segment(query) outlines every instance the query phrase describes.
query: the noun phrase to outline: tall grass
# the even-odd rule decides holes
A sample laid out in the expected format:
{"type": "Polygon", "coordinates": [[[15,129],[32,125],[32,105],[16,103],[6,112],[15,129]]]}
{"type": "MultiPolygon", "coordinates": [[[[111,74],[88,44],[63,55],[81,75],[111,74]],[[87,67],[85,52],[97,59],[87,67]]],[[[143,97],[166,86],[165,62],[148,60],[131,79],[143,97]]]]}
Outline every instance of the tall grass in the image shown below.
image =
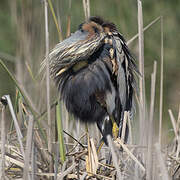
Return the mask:
{"type": "MultiPolygon", "coordinates": [[[[104,145],[98,154],[96,148],[100,140],[100,135],[94,125],[89,125],[87,133],[85,126],[68,114],[61,102],[58,102],[55,91],[51,86],[49,75],[48,57],[51,37],[51,26],[55,26],[57,31],[59,42],[64,38],[61,31],[63,29],[57,19],[61,19],[60,15],[56,18],[55,5],[51,0],[44,0],[44,4],[42,4],[43,14],[45,20],[43,26],[44,47],[47,60],[46,78],[45,82],[36,76],[32,61],[34,57],[28,52],[32,48],[30,39],[26,25],[29,23],[23,16],[21,22],[16,21],[18,26],[23,23],[22,31],[24,39],[19,43],[22,48],[27,40],[27,47],[23,48],[22,52],[18,49],[19,58],[5,57],[11,60],[25,58],[24,62],[17,62],[17,69],[24,67],[21,71],[27,74],[21,78],[19,73],[13,75],[1,59],[0,64],[14,84],[17,90],[16,105],[12,107],[12,102],[10,96],[6,95],[1,98],[1,146],[0,177],[15,179],[19,178],[28,179],[88,179],[134,179],[161,180],[177,178],[180,165],[179,161],[180,143],[179,133],[180,119],[180,109],[177,119],[174,115],[172,109],[168,109],[173,128],[174,134],[174,139],[170,146],[162,146],[163,100],[163,18],[159,17],[152,21],[145,27],[143,27],[143,9],[141,1],[137,0],[137,15],[138,33],[126,43],[130,44],[138,37],[139,69],[141,76],[139,76],[139,116],[137,119],[139,126],[135,130],[128,114],[125,113],[125,119],[128,123],[130,128],[130,142],[124,145],[123,138],[113,141],[108,136],[109,148],[104,145]],[[145,90],[144,55],[144,40],[145,32],[156,23],[160,22],[161,30],[160,34],[161,40],[160,100],[159,115],[159,126],[158,137],[155,137],[154,128],[156,116],[154,111],[155,107],[156,95],[155,97],[157,79],[156,75],[158,70],[156,61],[154,62],[153,69],[151,76],[151,87],[150,108],[148,109],[145,90]],[[12,129],[8,130],[7,136],[5,133],[5,120],[9,113],[12,120],[12,129]],[[112,155],[112,165],[106,164],[106,160],[109,156],[110,151],[112,155]],[[134,134],[138,134],[139,142],[134,139],[134,134]],[[52,25],[50,20],[52,19],[52,25]]],[[[82,5],[86,20],[90,15],[90,0],[83,0],[82,5]]],[[[69,12],[67,20],[67,30],[66,35],[70,35],[71,19],[70,13],[71,5],[71,1],[69,1],[69,12]]],[[[30,2],[23,2],[22,9],[26,6],[30,2]]],[[[125,134],[125,127],[123,127],[123,134],[125,134]]]]}

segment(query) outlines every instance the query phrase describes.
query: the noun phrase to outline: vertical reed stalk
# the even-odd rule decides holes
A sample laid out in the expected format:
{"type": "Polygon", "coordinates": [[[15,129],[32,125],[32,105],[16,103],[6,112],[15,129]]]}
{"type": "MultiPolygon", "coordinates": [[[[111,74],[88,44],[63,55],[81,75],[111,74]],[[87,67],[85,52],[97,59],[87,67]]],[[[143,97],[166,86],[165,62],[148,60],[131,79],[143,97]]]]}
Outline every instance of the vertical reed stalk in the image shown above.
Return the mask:
{"type": "Polygon", "coordinates": [[[33,133],[34,119],[32,115],[30,115],[29,118],[29,120],[27,132],[26,146],[25,155],[25,159],[23,175],[23,179],[30,179],[30,177],[29,172],[31,166],[31,172],[32,170],[32,166],[30,162],[31,153],[32,147],[33,133]]]}
{"type": "Polygon", "coordinates": [[[141,74],[142,77],[139,78],[139,84],[140,96],[139,101],[140,99],[139,108],[139,115],[140,119],[139,123],[140,137],[140,143],[141,145],[145,145],[146,139],[145,133],[146,131],[146,127],[145,104],[145,83],[144,66],[144,41],[143,24],[143,19],[142,6],[142,2],[139,0],[137,0],[138,6],[138,29],[139,39],[138,37],[139,43],[138,41],[139,47],[139,70],[141,74]]]}
{"type": "Polygon", "coordinates": [[[132,124],[130,117],[129,116],[129,112],[128,114],[128,121],[129,133],[129,137],[130,141],[129,139],[129,144],[132,144],[133,142],[132,133],[132,129],[131,122],[132,124]]]}
{"type": "Polygon", "coordinates": [[[178,141],[178,129],[176,127],[176,121],[171,109],[168,110],[171,121],[173,128],[176,140],[178,141]]]}
{"type": "Polygon", "coordinates": [[[2,105],[1,118],[1,153],[0,168],[0,179],[5,179],[5,170],[4,172],[5,168],[5,142],[6,144],[5,140],[6,141],[5,137],[6,139],[5,126],[5,107],[6,106],[2,105]]]}
{"type": "Polygon", "coordinates": [[[65,153],[64,138],[63,130],[62,121],[60,108],[60,104],[59,101],[56,107],[56,116],[57,126],[58,134],[59,148],[60,158],[62,163],[64,163],[66,159],[65,153]]]}
{"type": "Polygon", "coordinates": [[[160,148],[160,146],[157,142],[155,145],[156,154],[157,158],[157,167],[159,167],[160,171],[162,177],[160,178],[163,180],[169,180],[168,172],[163,158],[160,148]]]}
{"type": "Polygon", "coordinates": [[[57,6],[57,21],[58,23],[61,36],[59,37],[59,41],[62,41],[63,39],[62,31],[62,27],[61,23],[62,25],[60,14],[60,1],[57,1],[56,8],[57,6]]]}
{"type": "Polygon", "coordinates": [[[161,144],[162,128],[162,119],[163,103],[163,71],[164,67],[163,69],[164,60],[163,55],[164,57],[163,37],[163,17],[161,17],[161,65],[160,80],[160,100],[159,115],[159,141],[160,147],[161,149],[161,144]]]}
{"type": "MultiPolygon", "coordinates": [[[[51,116],[50,112],[51,114],[50,99],[50,80],[49,63],[49,40],[48,23],[48,5],[47,0],[44,0],[44,4],[45,20],[45,33],[46,49],[46,80],[47,96],[47,110],[48,126],[47,134],[48,140],[48,149],[49,153],[52,153],[52,146],[51,141],[52,143],[52,136],[51,125],[52,127],[51,120],[51,116]]],[[[52,160],[50,157],[50,167],[52,173],[53,167],[52,160]]]]}
{"type": "MultiPolygon", "coordinates": [[[[62,41],[63,39],[61,31],[61,28],[58,23],[54,10],[51,0],[48,0],[48,2],[51,12],[53,16],[54,22],[56,26],[56,28],[58,32],[59,40],[62,41]]],[[[46,1],[47,0],[45,0],[45,1],[46,1]]]]}
{"type": "Polygon", "coordinates": [[[177,142],[178,146],[177,144],[176,157],[177,161],[179,157],[180,147],[180,134],[179,130],[180,126],[179,128],[180,123],[179,125],[180,121],[180,107],[179,105],[179,110],[177,122],[176,125],[177,123],[176,127],[178,134],[178,138],[177,142]]]}
{"type": "Polygon", "coordinates": [[[66,37],[70,36],[71,30],[71,4],[72,4],[71,0],[69,0],[68,14],[67,19],[67,28],[66,37]]]}
{"type": "Polygon", "coordinates": [[[127,123],[128,119],[129,113],[130,112],[126,111],[124,113],[123,125],[122,130],[122,134],[121,139],[124,144],[126,130],[127,123]]]}
{"type": "Polygon", "coordinates": [[[36,164],[37,160],[37,150],[36,146],[34,142],[34,138],[33,137],[32,144],[32,150],[31,161],[32,171],[31,175],[32,173],[31,178],[33,180],[37,179],[36,172],[38,171],[37,168],[37,162],[36,164]]]}
{"type": "Polygon", "coordinates": [[[90,5],[89,0],[83,0],[83,6],[85,17],[86,22],[90,16],[90,5]]]}
{"type": "Polygon", "coordinates": [[[120,180],[124,179],[123,178],[121,173],[120,168],[118,164],[118,158],[115,152],[114,145],[112,141],[112,137],[111,139],[110,135],[108,135],[107,138],[108,143],[110,150],[112,154],[112,156],[113,162],[117,172],[117,178],[120,180]]]}
{"type": "Polygon", "coordinates": [[[154,109],[155,93],[156,76],[157,67],[157,63],[155,60],[154,65],[153,73],[151,75],[151,99],[150,108],[149,123],[148,128],[149,126],[148,139],[148,146],[147,163],[147,180],[152,180],[153,176],[151,175],[153,175],[152,170],[153,172],[153,146],[152,148],[153,144],[153,133],[154,135],[153,126],[154,109]]]}

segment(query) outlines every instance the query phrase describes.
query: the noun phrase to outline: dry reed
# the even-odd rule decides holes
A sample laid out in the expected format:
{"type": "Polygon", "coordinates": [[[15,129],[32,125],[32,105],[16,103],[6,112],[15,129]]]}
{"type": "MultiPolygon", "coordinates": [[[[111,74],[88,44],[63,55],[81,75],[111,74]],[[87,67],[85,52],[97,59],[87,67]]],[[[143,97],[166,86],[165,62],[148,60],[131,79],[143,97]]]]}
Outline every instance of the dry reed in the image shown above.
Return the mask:
{"type": "MultiPolygon", "coordinates": [[[[20,96],[17,104],[14,108],[9,95],[3,96],[7,101],[8,105],[14,125],[13,129],[9,131],[7,137],[5,131],[5,105],[2,106],[1,125],[1,149],[0,176],[13,179],[21,178],[26,179],[74,179],[120,179],[131,180],[129,179],[166,180],[178,177],[180,166],[179,151],[180,153],[180,138],[179,134],[180,118],[180,108],[177,120],[173,114],[173,111],[169,109],[169,113],[174,132],[174,140],[172,144],[166,148],[162,148],[163,94],[163,52],[163,18],[159,17],[154,20],[144,28],[143,21],[142,4],[140,0],[137,0],[138,8],[138,33],[126,43],[129,44],[138,38],[139,52],[139,69],[141,76],[139,79],[139,88],[140,92],[139,103],[139,125],[138,130],[134,130],[130,121],[129,112],[125,113],[124,120],[129,124],[130,134],[130,139],[129,144],[124,144],[123,139],[117,139],[114,141],[108,136],[109,148],[104,145],[98,155],[96,151],[100,137],[98,133],[94,133],[95,129],[94,126],[88,126],[89,132],[87,133],[83,125],[78,122],[74,122],[72,117],[68,115],[63,105],[59,106],[56,102],[51,105],[49,71],[48,58],[47,58],[46,81],[46,94],[47,106],[45,111],[41,115],[30,94],[25,90],[22,78],[20,83],[10,72],[3,62],[0,59],[0,63],[14,83],[20,96]],[[144,32],[160,20],[161,27],[161,53],[160,86],[159,120],[158,143],[154,133],[154,128],[156,117],[154,112],[155,106],[155,99],[157,65],[155,61],[151,79],[151,88],[150,109],[146,108],[145,82],[144,67],[144,32]],[[52,132],[52,122],[57,121],[57,138],[52,132]],[[105,164],[110,151],[112,155],[112,165],[105,164]],[[137,131],[140,140],[136,145],[133,138],[132,137],[137,131]],[[60,110],[55,112],[55,107],[60,110]],[[15,110],[20,109],[21,113],[15,110]],[[48,126],[45,122],[44,121],[48,122],[48,126]]],[[[57,21],[54,8],[51,0],[44,0],[46,56],[48,57],[49,47],[48,4],[58,33],[59,40],[63,39],[61,29],[60,16],[57,12],[59,21],[57,21]]],[[[86,20],[90,15],[90,0],[82,0],[86,20]]],[[[30,66],[29,62],[31,58],[29,57],[27,62],[25,62],[27,68],[33,82],[37,81],[30,66]]],[[[70,15],[71,3],[69,0],[69,11],[66,36],[70,35],[71,21],[70,15]]],[[[0,56],[3,56],[11,62],[14,58],[5,54],[0,53],[0,56]]],[[[123,128],[123,138],[125,135],[125,122],[123,128]]],[[[28,56],[28,46],[25,50],[28,56]]]]}

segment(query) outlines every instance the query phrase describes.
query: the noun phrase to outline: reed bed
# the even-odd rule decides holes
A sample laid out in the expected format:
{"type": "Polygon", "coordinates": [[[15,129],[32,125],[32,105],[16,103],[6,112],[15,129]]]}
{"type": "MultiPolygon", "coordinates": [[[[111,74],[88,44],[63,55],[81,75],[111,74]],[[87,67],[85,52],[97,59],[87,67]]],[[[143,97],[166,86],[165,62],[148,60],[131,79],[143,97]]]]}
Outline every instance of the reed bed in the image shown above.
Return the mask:
{"type": "MultiPolygon", "coordinates": [[[[23,80],[19,73],[13,75],[1,59],[0,64],[9,76],[16,87],[15,105],[13,107],[10,95],[2,95],[0,104],[1,118],[0,175],[1,179],[26,179],[30,180],[51,179],[57,180],[64,179],[107,179],[111,180],[116,179],[123,180],[166,180],[171,179],[175,180],[180,178],[180,159],[179,155],[180,149],[180,138],[179,134],[180,118],[180,107],[178,117],[175,117],[171,109],[168,110],[174,133],[174,136],[170,144],[162,145],[163,101],[163,69],[164,63],[163,56],[163,17],[159,17],[152,21],[144,29],[143,22],[143,9],[141,1],[137,0],[137,12],[138,33],[127,42],[128,45],[138,37],[139,57],[139,69],[141,74],[138,78],[139,86],[139,95],[137,92],[137,103],[139,112],[136,118],[137,128],[133,128],[134,121],[130,122],[129,113],[125,113],[125,120],[129,123],[130,135],[128,143],[124,145],[123,138],[114,140],[108,137],[109,147],[103,145],[101,150],[97,153],[97,147],[100,140],[100,135],[95,125],[90,124],[87,131],[86,126],[67,113],[63,103],[58,100],[58,97],[52,100],[51,96],[53,96],[54,91],[51,87],[49,76],[48,58],[47,57],[46,84],[34,76],[28,63],[32,59],[27,60],[27,64],[29,74],[28,79],[32,82],[31,86],[41,90],[33,92],[34,96],[38,97],[42,93],[47,99],[34,103],[35,99],[25,90],[28,88],[22,85],[23,80]],[[160,84],[160,97],[159,118],[156,117],[154,112],[156,97],[155,95],[157,82],[157,61],[154,62],[151,78],[151,91],[150,100],[146,100],[144,65],[144,34],[149,28],[153,28],[154,23],[159,23],[161,28],[161,51],[160,84]],[[5,128],[5,122],[9,115],[12,120],[10,129],[5,128]],[[158,137],[154,133],[155,119],[159,121],[158,137]],[[112,164],[107,164],[106,161],[109,157],[112,153],[112,164]],[[47,91],[41,92],[43,85],[47,91]],[[148,108],[147,102],[150,102],[150,108],[148,108]],[[42,105],[44,109],[38,108],[42,105]]],[[[48,11],[52,17],[57,30],[60,42],[63,39],[61,30],[60,15],[54,9],[51,0],[44,0],[42,5],[44,9],[45,28],[44,33],[45,37],[46,57],[49,52],[49,35],[48,11]]],[[[86,20],[90,15],[90,4],[89,0],[82,0],[86,20]]],[[[67,20],[67,36],[70,34],[71,14],[71,1],[69,1],[69,12],[67,20]]],[[[17,68],[22,67],[21,65],[17,64],[17,68]]],[[[24,34],[28,44],[29,40],[24,34]]],[[[127,128],[123,127],[124,131],[127,128]]]]}

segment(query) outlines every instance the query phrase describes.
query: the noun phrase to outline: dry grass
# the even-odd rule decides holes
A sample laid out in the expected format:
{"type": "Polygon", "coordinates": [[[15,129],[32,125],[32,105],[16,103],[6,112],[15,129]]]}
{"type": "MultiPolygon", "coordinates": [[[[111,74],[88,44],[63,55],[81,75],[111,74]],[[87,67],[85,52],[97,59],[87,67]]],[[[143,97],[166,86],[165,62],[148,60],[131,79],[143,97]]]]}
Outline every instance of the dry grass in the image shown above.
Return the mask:
{"type": "MultiPolygon", "coordinates": [[[[13,108],[10,96],[6,95],[1,98],[0,108],[1,112],[1,128],[0,175],[1,179],[58,179],[116,179],[139,180],[143,179],[152,180],[180,179],[180,160],[179,156],[180,148],[180,138],[179,134],[180,118],[180,108],[177,119],[173,116],[173,111],[168,109],[174,132],[174,138],[170,145],[163,146],[161,141],[162,137],[163,101],[163,17],[158,17],[143,29],[143,20],[142,5],[140,0],[138,0],[138,34],[128,41],[128,45],[137,38],[139,38],[138,44],[139,46],[139,67],[142,77],[139,78],[139,87],[140,91],[139,104],[139,118],[137,118],[139,125],[138,129],[133,129],[127,112],[125,119],[128,123],[130,128],[130,139],[128,144],[124,144],[122,139],[117,139],[113,141],[110,137],[108,140],[110,147],[103,146],[99,153],[96,151],[100,138],[99,132],[94,125],[89,125],[87,134],[85,126],[78,121],[74,121],[72,116],[68,115],[61,102],[60,103],[54,102],[51,106],[50,94],[51,96],[49,77],[49,69],[47,65],[46,74],[47,78],[46,85],[46,94],[46,100],[41,100],[38,104],[47,104],[46,110],[40,111],[34,104],[34,100],[25,89],[19,76],[12,75],[0,59],[0,63],[12,80],[17,88],[16,100],[16,104],[13,108]],[[156,79],[157,65],[155,61],[151,79],[151,89],[150,110],[146,109],[144,66],[144,31],[160,20],[161,24],[161,65],[160,88],[159,128],[158,137],[155,137],[153,128],[155,123],[154,106],[156,98],[155,96],[157,77],[156,79]],[[5,120],[7,113],[11,114],[13,127],[5,134],[5,120]],[[106,164],[106,160],[112,153],[112,165],[106,164]],[[138,134],[139,142],[135,145],[134,134],[138,134]],[[5,112],[5,106],[10,110],[5,112]]],[[[55,15],[51,0],[44,0],[45,22],[46,56],[49,52],[48,17],[48,5],[57,29],[59,39],[62,40],[62,36],[61,27],[55,15]]],[[[89,0],[82,0],[86,20],[90,15],[90,5],[89,0]]],[[[67,26],[68,28],[66,35],[70,35],[70,28],[71,20],[69,14],[67,26]]],[[[38,82],[39,84],[34,83],[33,85],[39,88],[42,84],[38,82]]],[[[38,80],[33,77],[33,73],[30,73],[33,80],[33,82],[38,80]]],[[[123,127],[123,135],[125,132],[126,127],[123,127]]],[[[29,38],[23,37],[27,40],[29,38]]],[[[31,68],[28,66],[30,72],[31,68]]]]}

